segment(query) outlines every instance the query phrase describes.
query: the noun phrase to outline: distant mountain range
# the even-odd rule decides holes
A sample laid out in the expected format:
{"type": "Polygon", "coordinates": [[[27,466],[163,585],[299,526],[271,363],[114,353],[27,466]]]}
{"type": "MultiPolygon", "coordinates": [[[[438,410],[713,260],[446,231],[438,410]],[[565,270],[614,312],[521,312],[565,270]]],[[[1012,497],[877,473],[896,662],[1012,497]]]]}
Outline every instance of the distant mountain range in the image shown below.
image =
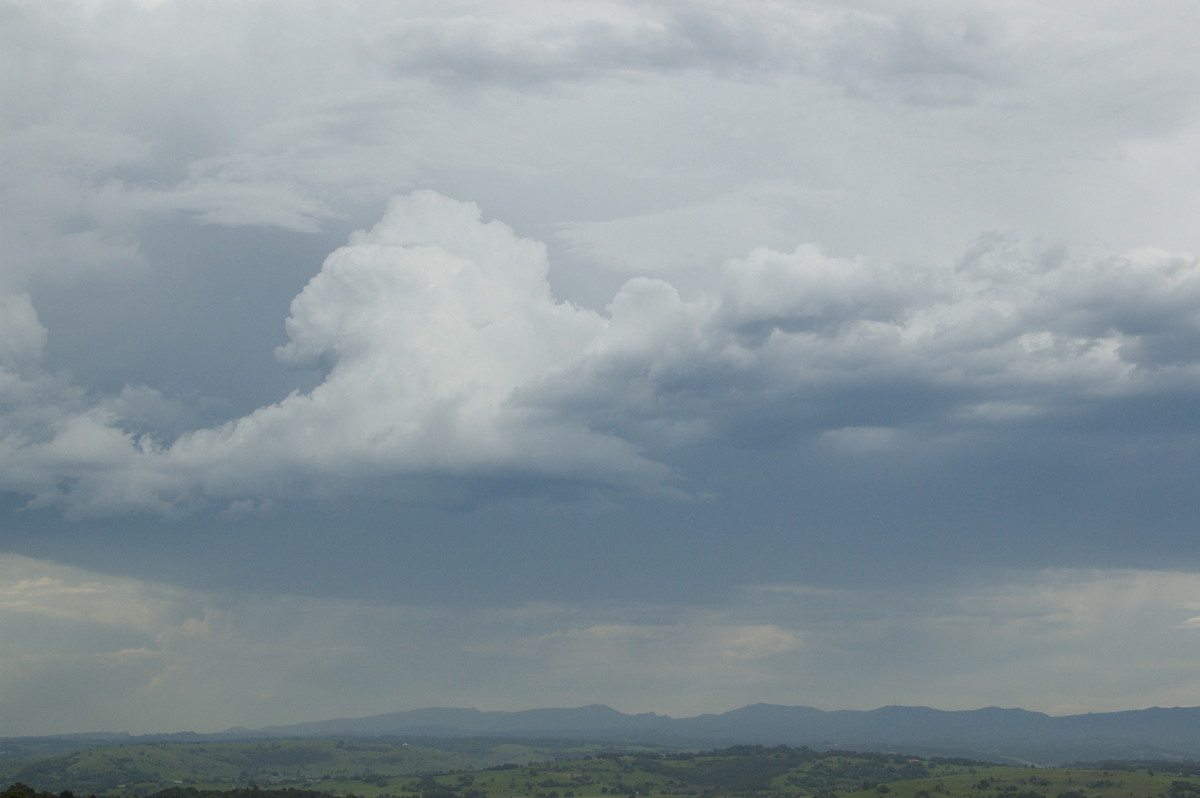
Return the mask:
{"type": "Polygon", "coordinates": [[[651,713],[629,715],[601,705],[567,709],[537,709],[515,712],[488,712],[472,709],[430,708],[351,719],[337,719],[250,730],[232,729],[227,735],[310,737],[352,736],[451,737],[474,736],[570,738],[714,747],[731,744],[797,745],[854,750],[892,750],[927,756],[956,756],[1047,765],[1107,759],[1180,760],[1200,759],[1200,707],[1149,709],[1055,717],[1021,709],[988,708],[962,711],[945,711],[922,707],[890,706],[868,711],[823,711],[811,707],[756,704],[724,713],[677,718],[651,713]]]}

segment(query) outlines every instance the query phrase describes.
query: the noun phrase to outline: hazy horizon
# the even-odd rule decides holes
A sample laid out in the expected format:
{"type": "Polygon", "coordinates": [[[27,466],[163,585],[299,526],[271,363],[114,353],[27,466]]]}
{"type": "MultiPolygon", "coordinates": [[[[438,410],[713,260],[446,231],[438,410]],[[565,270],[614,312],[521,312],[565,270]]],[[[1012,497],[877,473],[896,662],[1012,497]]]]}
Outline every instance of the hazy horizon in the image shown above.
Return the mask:
{"type": "Polygon", "coordinates": [[[1096,714],[1113,714],[1163,709],[1200,709],[1200,706],[1161,707],[1157,706],[1133,707],[1096,713],[1091,711],[1051,713],[1016,706],[1002,707],[995,705],[946,709],[924,705],[884,705],[861,709],[818,707],[806,704],[786,705],[758,702],[734,707],[684,714],[659,713],[651,709],[635,710],[621,710],[603,703],[574,706],[531,706],[514,709],[488,709],[472,706],[425,706],[381,711],[365,715],[308,718],[284,724],[265,724],[258,726],[237,725],[219,729],[199,730],[191,728],[180,728],[131,731],[124,729],[89,729],[39,735],[2,735],[11,737],[34,736],[63,736],[75,734],[114,734],[136,736],[157,736],[179,734],[219,735],[228,732],[270,732],[300,726],[341,721],[356,722],[381,717],[430,711],[469,712],[510,715],[531,712],[566,712],[589,709],[608,709],[631,718],[641,715],[650,715],[671,720],[686,720],[708,716],[719,716],[743,710],[766,706],[788,709],[813,709],[825,713],[853,712],[866,714],[888,709],[906,709],[929,710],[946,713],[968,713],[991,710],[1027,712],[1053,718],[1065,718],[1096,714]]]}
{"type": "Polygon", "coordinates": [[[1200,412],[1200,50],[1200,5],[1182,2],[742,2],[263,0],[0,0],[0,243],[0,735],[250,728],[442,705],[508,709],[595,704],[682,717],[763,702],[828,709],[1017,707],[1054,714],[1200,704],[1200,412]]]}

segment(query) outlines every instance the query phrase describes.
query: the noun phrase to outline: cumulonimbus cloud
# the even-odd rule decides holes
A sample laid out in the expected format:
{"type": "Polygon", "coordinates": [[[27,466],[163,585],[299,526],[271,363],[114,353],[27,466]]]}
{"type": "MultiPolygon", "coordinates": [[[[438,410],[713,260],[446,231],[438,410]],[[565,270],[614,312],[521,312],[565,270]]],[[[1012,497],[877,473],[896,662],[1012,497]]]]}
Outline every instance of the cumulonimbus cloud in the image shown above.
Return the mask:
{"type": "MultiPolygon", "coordinates": [[[[892,431],[1011,426],[1165,392],[1195,391],[1200,347],[1200,267],[1195,258],[1153,250],[1073,256],[1065,249],[985,235],[956,264],[912,266],[830,257],[808,244],[786,253],[762,248],[728,263],[707,290],[686,297],[663,279],[633,278],[601,313],[556,299],[549,286],[546,248],[497,221],[483,222],[477,206],[422,190],[393,200],[380,223],[333,253],[293,303],[280,359],[327,369],[323,383],[225,424],[162,441],[124,428],[111,410],[57,393],[60,410],[23,429],[17,421],[29,401],[9,410],[4,428],[2,485],[81,514],[148,509],[175,513],[201,504],[362,490],[403,477],[486,478],[518,476],[619,489],[668,490],[678,476],[661,461],[671,446],[703,440],[751,417],[800,431],[797,442],[830,434],[887,442],[892,431]]],[[[22,359],[40,347],[37,321],[26,299],[10,298],[9,326],[19,325],[22,359]]],[[[9,373],[11,398],[36,384],[9,373]]]]}

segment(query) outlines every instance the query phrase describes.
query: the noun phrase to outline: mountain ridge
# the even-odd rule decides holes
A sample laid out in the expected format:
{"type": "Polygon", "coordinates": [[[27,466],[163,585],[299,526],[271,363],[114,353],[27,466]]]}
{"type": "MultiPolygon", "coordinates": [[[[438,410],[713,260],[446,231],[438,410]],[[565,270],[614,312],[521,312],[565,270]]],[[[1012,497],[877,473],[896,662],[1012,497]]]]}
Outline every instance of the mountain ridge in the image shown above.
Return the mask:
{"type": "Polygon", "coordinates": [[[575,708],[549,708],[508,711],[434,707],[355,718],[345,718],[227,732],[273,736],[523,736],[725,744],[800,745],[868,750],[904,749],[916,753],[981,756],[1043,763],[1106,759],[1200,759],[1200,707],[1164,707],[1058,716],[1017,708],[986,707],[964,711],[893,705],[867,710],[823,710],[812,707],[757,703],[723,712],[676,718],[651,712],[629,715],[599,703],[575,708]]]}

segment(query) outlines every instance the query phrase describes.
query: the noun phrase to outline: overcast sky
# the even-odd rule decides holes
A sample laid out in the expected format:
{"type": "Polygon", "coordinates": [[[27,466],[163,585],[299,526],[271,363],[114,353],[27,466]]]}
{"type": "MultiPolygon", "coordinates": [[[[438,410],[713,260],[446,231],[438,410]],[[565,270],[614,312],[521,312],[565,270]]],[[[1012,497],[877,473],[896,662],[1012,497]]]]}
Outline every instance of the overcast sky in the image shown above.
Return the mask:
{"type": "Polygon", "coordinates": [[[0,0],[0,734],[211,731],[437,706],[513,709],[604,703],[623,711],[691,715],[760,702],[861,710],[895,703],[957,709],[999,705],[1062,713],[1200,704],[1200,55],[1195,2],[761,2],[418,2],[283,0],[0,0]]]}

